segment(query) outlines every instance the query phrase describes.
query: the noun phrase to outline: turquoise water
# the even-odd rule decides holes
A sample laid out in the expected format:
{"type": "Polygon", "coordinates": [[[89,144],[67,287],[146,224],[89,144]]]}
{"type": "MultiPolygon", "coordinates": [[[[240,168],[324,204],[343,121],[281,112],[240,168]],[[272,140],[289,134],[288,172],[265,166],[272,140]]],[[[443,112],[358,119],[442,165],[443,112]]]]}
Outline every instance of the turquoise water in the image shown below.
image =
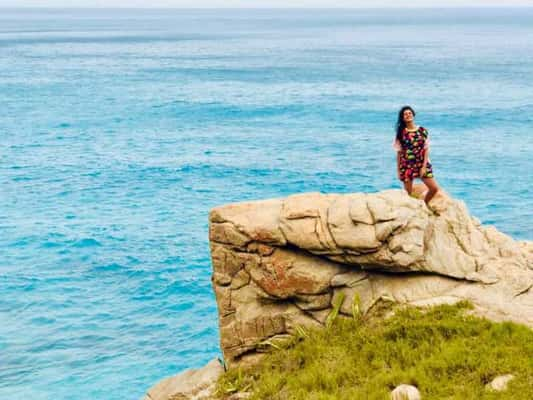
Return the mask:
{"type": "Polygon", "coordinates": [[[395,156],[391,147],[396,111],[406,103],[417,109],[417,122],[430,130],[435,177],[450,194],[465,201],[474,216],[519,239],[533,240],[533,139],[533,9],[509,10],[361,10],[279,11],[3,10],[0,14],[0,396],[18,399],[135,399],[160,378],[203,364],[219,354],[216,304],[211,290],[207,227],[208,209],[223,203],[282,196],[305,191],[337,192],[374,191],[400,186],[395,179],[395,156]]]}

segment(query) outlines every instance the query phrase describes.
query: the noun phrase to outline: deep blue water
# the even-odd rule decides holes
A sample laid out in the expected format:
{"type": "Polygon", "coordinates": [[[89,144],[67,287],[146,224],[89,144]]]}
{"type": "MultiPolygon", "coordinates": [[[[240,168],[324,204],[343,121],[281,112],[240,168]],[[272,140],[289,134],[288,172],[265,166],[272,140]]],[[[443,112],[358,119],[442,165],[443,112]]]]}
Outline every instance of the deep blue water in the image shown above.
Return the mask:
{"type": "Polygon", "coordinates": [[[519,239],[533,239],[533,9],[475,10],[254,10],[243,11],[121,10],[0,10],[0,397],[19,399],[137,399],[157,380],[187,368],[200,366],[219,353],[216,303],[211,289],[207,226],[208,209],[223,203],[282,196],[305,191],[338,192],[375,191],[400,186],[395,177],[395,156],[391,146],[397,109],[409,103],[417,110],[417,122],[430,131],[435,176],[446,191],[461,199],[478,218],[519,239]]]}

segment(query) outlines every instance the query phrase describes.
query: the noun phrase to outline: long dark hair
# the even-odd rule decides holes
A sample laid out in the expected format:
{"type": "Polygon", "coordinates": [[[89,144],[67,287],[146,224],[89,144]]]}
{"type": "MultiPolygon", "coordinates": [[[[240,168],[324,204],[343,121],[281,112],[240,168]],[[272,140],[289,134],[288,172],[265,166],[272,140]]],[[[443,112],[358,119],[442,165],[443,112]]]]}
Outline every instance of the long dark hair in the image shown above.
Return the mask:
{"type": "Polygon", "coordinates": [[[403,131],[406,126],[403,118],[403,114],[405,110],[410,110],[413,114],[414,117],[416,114],[412,107],[407,105],[401,108],[398,114],[398,116],[396,128],[396,139],[401,140],[401,135],[403,131]]]}

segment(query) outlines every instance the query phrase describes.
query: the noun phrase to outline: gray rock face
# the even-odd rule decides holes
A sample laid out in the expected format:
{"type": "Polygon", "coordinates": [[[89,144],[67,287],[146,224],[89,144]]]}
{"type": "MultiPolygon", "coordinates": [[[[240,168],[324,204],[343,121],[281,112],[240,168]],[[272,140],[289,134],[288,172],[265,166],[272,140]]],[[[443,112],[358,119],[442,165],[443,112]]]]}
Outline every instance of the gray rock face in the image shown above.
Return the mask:
{"type": "Polygon", "coordinates": [[[333,194],[305,193],[279,199],[231,204],[215,208],[210,212],[209,227],[213,274],[212,278],[219,311],[221,346],[227,363],[231,366],[257,357],[265,340],[285,337],[294,332],[296,326],[323,326],[327,316],[340,295],[344,294],[340,310],[341,314],[351,315],[353,302],[358,300],[361,311],[366,312],[382,299],[413,305],[428,305],[469,300],[475,305],[475,312],[494,320],[510,320],[533,326],[533,243],[518,242],[489,226],[484,226],[468,214],[465,204],[440,193],[432,201],[433,214],[422,201],[411,197],[399,190],[388,190],[377,193],[333,194]]]}
{"type": "Polygon", "coordinates": [[[217,359],[214,359],[205,366],[196,370],[188,370],[175,376],[164,379],[148,390],[145,396],[142,400],[206,400],[211,399],[215,388],[218,377],[225,371],[217,359]]]}

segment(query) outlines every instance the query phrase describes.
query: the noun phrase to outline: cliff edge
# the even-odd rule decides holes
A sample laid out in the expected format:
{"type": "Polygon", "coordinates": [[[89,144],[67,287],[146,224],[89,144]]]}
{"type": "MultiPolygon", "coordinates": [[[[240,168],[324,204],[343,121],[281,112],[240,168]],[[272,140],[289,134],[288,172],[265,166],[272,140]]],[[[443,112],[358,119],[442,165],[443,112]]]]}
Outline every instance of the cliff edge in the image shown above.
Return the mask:
{"type": "MultiPolygon", "coordinates": [[[[296,332],[297,327],[323,327],[335,304],[342,314],[352,316],[353,306],[365,314],[383,300],[409,305],[424,306],[468,300],[473,304],[475,313],[495,321],[509,320],[533,327],[533,242],[518,242],[491,226],[485,226],[469,214],[465,204],[440,192],[431,202],[432,210],[428,209],[423,201],[409,196],[403,190],[388,190],[377,193],[330,194],[312,193],[297,194],[284,198],[229,204],[214,208],[209,214],[209,236],[213,270],[212,279],[218,305],[221,347],[228,367],[257,361],[267,341],[286,337],[296,332]]],[[[189,371],[166,380],[149,390],[145,399],[189,398],[208,399],[216,379],[222,372],[221,365],[214,361],[194,374],[208,376],[202,385],[182,384],[189,371]]],[[[423,186],[415,186],[415,192],[420,194],[423,186]]]]}
{"type": "Polygon", "coordinates": [[[293,333],[297,326],[322,326],[338,298],[342,296],[341,314],[350,315],[355,300],[365,313],[382,299],[413,305],[430,305],[469,300],[475,305],[476,313],[497,321],[509,320],[533,327],[533,242],[516,242],[491,226],[484,226],[470,216],[464,203],[441,193],[432,203],[433,213],[424,203],[400,190],[388,190],[377,193],[332,194],[308,193],[293,195],[285,198],[230,204],[215,208],[210,213],[210,241],[213,270],[213,283],[219,310],[221,346],[225,359],[229,366],[254,357],[261,352],[261,342],[293,333]]]}

